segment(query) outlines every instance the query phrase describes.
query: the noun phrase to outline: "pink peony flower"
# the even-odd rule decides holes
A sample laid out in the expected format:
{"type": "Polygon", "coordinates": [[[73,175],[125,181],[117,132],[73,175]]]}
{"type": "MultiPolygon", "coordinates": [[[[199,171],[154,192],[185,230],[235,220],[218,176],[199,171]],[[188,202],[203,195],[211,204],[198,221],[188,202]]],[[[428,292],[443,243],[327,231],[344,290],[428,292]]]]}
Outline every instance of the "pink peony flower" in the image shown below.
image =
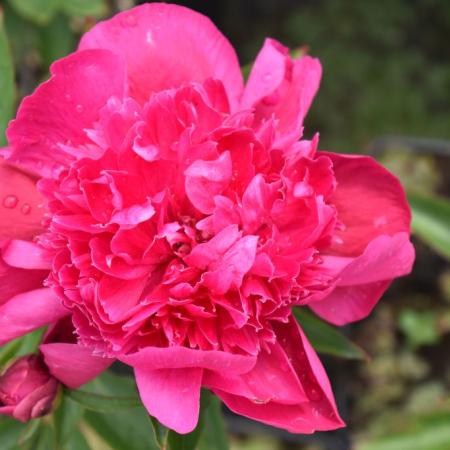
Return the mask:
{"type": "Polygon", "coordinates": [[[48,369],[40,356],[34,355],[30,355],[19,358],[0,377],[0,414],[11,416],[23,422],[46,415],[50,411],[58,390],[58,381],[49,373],[48,369]]]}
{"type": "Polygon", "coordinates": [[[0,310],[0,341],[5,342],[44,324],[58,322],[56,328],[75,326],[77,341],[55,339],[40,346],[52,374],[69,387],[76,387],[94,377],[116,359],[133,367],[142,401],[151,415],[179,433],[189,432],[197,425],[200,386],[210,389],[237,413],[300,434],[343,427],[324,368],[292,315],[292,306],[307,306],[332,323],[341,325],[367,316],[393,279],[409,272],[415,255],[409,239],[410,213],[400,182],[370,157],[318,152],[318,135],[311,140],[302,139],[303,121],[319,85],[322,70],[319,61],[306,55],[292,60],[287,49],[274,40],[266,39],[244,88],[238,61],[230,44],[206,17],[182,7],[157,3],[142,5],[99,24],[83,36],[78,51],[51,65],[51,78],[23,101],[7,132],[9,144],[0,176],[0,191],[4,198],[1,229],[4,284],[0,310]]]}

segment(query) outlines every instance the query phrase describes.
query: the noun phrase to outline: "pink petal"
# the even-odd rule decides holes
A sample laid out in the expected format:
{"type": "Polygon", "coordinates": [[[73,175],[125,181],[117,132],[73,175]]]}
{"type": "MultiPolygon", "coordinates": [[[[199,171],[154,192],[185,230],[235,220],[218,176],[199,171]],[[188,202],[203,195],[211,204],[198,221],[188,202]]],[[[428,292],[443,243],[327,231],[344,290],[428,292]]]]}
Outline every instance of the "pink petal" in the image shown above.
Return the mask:
{"type": "MultiPolygon", "coordinates": [[[[290,364],[284,367],[297,377],[297,383],[301,383],[305,396],[303,400],[299,399],[294,403],[293,399],[277,398],[278,386],[282,384],[282,380],[278,379],[278,369],[270,371],[269,366],[261,366],[265,371],[269,371],[253,379],[266,382],[266,389],[271,390],[269,382],[273,384],[273,398],[249,398],[244,390],[240,396],[237,389],[230,384],[231,389],[225,385],[212,389],[225,403],[234,412],[295,433],[310,433],[321,430],[330,430],[342,427],[344,425],[338,414],[329,382],[325,372],[317,356],[294,319],[291,317],[289,324],[277,324],[275,331],[290,364]]],[[[249,379],[250,373],[245,376],[249,379]]],[[[258,364],[253,369],[257,370],[258,364]]]]}
{"type": "Polygon", "coordinates": [[[343,256],[359,256],[373,239],[383,234],[391,236],[399,232],[409,232],[411,216],[410,211],[403,188],[397,178],[390,173],[372,158],[366,156],[340,155],[332,153],[325,153],[333,162],[333,168],[337,182],[337,187],[330,201],[337,207],[338,219],[343,225],[343,230],[337,233],[337,240],[332,249],[332,253],[343,256]]]}
{"type": "Polygon", "coordinates": [[[13,339],[57,320],[65,315],[69,314],[69,310],[62,306],[59,300],[50,289],[43,288],[19,294],[9,300],[0,307],[0,344],[3,344],[13,339]]]}
{"type": "Polygon", "coordinates": [[[91,349],[77,344],[63,343],[47,343],[40,345],[40,349],[44,356],[45,363],[48,367],[51,374],[65,385],[73,389],[77,388],[86,383],[97,376],[111,365],[114,360],[112,359],[99,356],[94,356],[91,349]]]}
{"type": "Polygon", "coordinates": [[[48,274],[48,271],[20,269],[13,267],[5,263],[0,256],[0,306],[9,301],[12,297],[25,292],[42,287],[44,280],[48,274]]]}
{"type": "Polygon", "coordinates": [[[193,81],[201,82],[209,78],[220,79],[224,84],[232,104],[235,105],[242,91],[242,77],[235,52],[227,40],[217,29],[207,17],[181,6],[158,3],[152,3],[139,6],[115,16],[110,20],[99,23],[83,36],[79,49],[96,48],[108,49],[125,58],[127,65],[130,95],[140,102],[147,101],[152,93],[171,88],[193,81]]]}
{"type": "Polygon", "coordinates": [[[25,98],[20,105],[16,119],[10,123],[7,133],[12,153],[8,160],[15,163],[38,175],[51,177],[56,175],[60,168],[64,166],[74,158],[60,149],[60,145],[79,146],[90,142],[84,130],[92,128],[94,123],[99,117],[99,111],[111,96],[122,97],[126,88],[124,66],[120,57],[104,50],[88,50],[75,53],[54,63],[50,69],[52,76],[48,81],[40,85],[32,95],[25,98]]]}
{"type": "Polygon", "coordinates": [[[38,192],[36,188],[36,181],[24,173],[0,159],[0,239],[28,239],[33,237],[37,234],[42,231],[41,221],[43,216],[43,198],[38,192]]]}
{"type": "Polygon", "coordinates": [[[180,434],[188,433],[194,430],[198,422],[200,398],[200,391],[203,369],[195,368],[184,368],[182,369],[164,369],[149,371],[139,369],[135,369],[136,380],[140,395],[143,403],[150,415],[155,417],[164,425],[180,434]]]}
{"type": "Polygon", "coordinates": [[[243,108],[254,107],[257,120],[265,120],[271,118],[273,114],[278,121],[277,130],[278,136],[275,145],[279,147],[288,143],[293,143],[300,137],[303,121],[306,115],[319,86],[322,72],[321,66],[318,60],[307,56],[303,56],[297,59],[291,59],[288,49],[273,39],[266,39],[264,45],[256,59],[245,88],[241,104],[243,108]]]}
{"type": "Polygon", "coordinates": [[[401,232],[391,236],[383,235],[376,238],[369,244],[361,256],[353,259],[347,258],[340,258],[346,261],[350,260],[339,273],[335,288],[329,295],[318,301],[313,301],[309,305],[316,313],[333,324],[340,325],[359,320],[368,316],[394,278],[407,274],[411,271],[415,255],[414,248],[409,240],[409,233],[401,232]]]}
{"type": "Polygon", "coordinates": [[[208,214],[212,213],[215,207],[214,196],[221,194],[223,190],[227,187],[231,179],[232,173],[232,164],[230,154],[227,150],[219,156],[216,160],[210,161],[197,160],[186,169],[185,174],[186,175],[185,186],[187,196],[196,209],[203,213],[208,214]]]}
{"type": "Polygon", "coordinates": [[[121,361],[137,369],[142,370],[147,372],[160,369],[204,368],[229,374],[238,374],[248,372],[255,364],[256,358],[250,356],[238,355],[220,351],[205,351],[189,349],[184,347],[170,347],[166,348],[152,347],[147,347],[137,352],[119,357],[121,361]]]}
{"type": "Polygon", "coordinates": [[[393,280],[383,280],[376,282],[360,285],[337,287],[327,297],[320,301],[310,303],[309,306],[314,312],[324,319],[336,325],[342,325],[362,319],[368,316],[393,280]]]}
{"type": "Polygon", "coordinates": [[[28,269],[39,269],[43,270],[47,269],[50,270],[52,261],[52,253],[37,244],[28,241],[16,240],[12,240],[3,248],[2,253],[3,258],[6,263],[13,267],[28,269]]]}

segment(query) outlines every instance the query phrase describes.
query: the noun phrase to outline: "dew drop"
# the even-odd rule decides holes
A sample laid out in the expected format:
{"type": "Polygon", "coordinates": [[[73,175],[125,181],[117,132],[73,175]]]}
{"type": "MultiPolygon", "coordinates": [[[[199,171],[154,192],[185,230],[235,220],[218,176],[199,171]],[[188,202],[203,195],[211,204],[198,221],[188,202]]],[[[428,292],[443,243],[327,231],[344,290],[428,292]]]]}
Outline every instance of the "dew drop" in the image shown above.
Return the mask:
{"type": "Polygon", "coordinates": [[[77,104],[76,106],[76,110],[78,113],[82,113],[84,108],[83,107],[81,104],[77,104]]]}
{"type": "Polygon", "coordinates": [[[267,83],[268,82],[270,82],[272,78],[272,74],[270,72],[266,73],[263,77],[263,81],[267,83]]]}
{"type": "Polygon", "coordinates": [[[13,195],[7,195],[3,200],[3,205],[5,208],[12,209],[16,207],[18,203],[18,199],[17,196],[13,195]]]}
{"type": "Polygon", "coordinates": [[[27,203],[25,203],[21,208],[21,212],[25,215],[29,215],[31,212],[31,208],[32,210],[31,206],[27,203]]]}

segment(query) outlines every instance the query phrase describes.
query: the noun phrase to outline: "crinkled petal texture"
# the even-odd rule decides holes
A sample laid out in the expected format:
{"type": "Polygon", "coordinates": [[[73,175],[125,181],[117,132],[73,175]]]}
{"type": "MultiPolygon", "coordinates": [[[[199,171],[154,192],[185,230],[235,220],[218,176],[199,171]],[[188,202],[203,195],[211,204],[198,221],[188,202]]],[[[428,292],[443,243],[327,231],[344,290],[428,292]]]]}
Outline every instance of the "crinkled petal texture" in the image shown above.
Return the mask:
{"type": "MultiPolygon", "coordinates": [[[[200,386],[213,390],[234,412],[295,432],[308,433],[342,426],[325,372],[292,315],[292,307],[308,305],[327,320],[340,324],[367,316],[393,278],[409,272],[414,255],[409,239],[410,212],[398,181],[371,158],[318,153],[318,137],[302,140],[303,120],[320,83],[321,63],[307,55],[291,59],[287,49],[274,40],[267,40],[257,58],[245,89],[233,48],[207,18],[185,8],[166,4],[145,4],[97,25],[83,37],[78,51],[52,65],[52,77],[23,102],[8,130],[8,161],[39,177],[38,188],[46,206],[41,228],[15,236],[7,233],[2,248],[5,278],[17,280],[33,272],[23,291],[9,280],[0,318],[2,342],[49,322],[58,321],[40,348],[51,373],[72,388],[93,378],[117,358],[134,368],[141,399],[150,413],[178,433],[189,433],[198,422],[200,386]],[[70,331],[71,338],[55,333],[55,329],[70,331]]],[[[25,174],[24,193],[32,184],[25,174]]],[[[11,218],[5,231],[15,229],[11,218]]]]}

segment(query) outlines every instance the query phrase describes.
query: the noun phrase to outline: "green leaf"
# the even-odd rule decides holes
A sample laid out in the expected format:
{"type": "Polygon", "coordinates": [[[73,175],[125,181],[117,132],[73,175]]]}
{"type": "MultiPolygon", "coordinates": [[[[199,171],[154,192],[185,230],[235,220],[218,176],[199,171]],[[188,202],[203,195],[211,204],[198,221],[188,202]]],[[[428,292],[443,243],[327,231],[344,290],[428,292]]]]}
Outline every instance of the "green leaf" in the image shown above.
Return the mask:
{"type": "Polygon", "coordinates": [[[84,411],[83,407],[69,399],[66,395],[62,394],[60,400],[59,404],[53,415],[53,418],[55,430],[55,439],[58,448],[63,446],[69,440],[76,430],[77,427],[82,418],[84,411]]]}
{"type": "Polygon", "coordinates": [[[91,448],[83,435],[79,430],[75,430],[73,434],[70,437],[64,448],[64,450],[91,450],[91,448]]]}
{"type": "Polygon", "coordinates": [[[38,347],[41,340],[44,329],[42,328],[29,333],[24,336],[14,340],[0,347],[0,368],[6,365],[9,361],[18,357],[22,356],[36,352],[38,347]]]}
{"type": "Polygon", "coordinates": [[[40,40],[39,45],[41,57],[46,68],[56,60],[65,56],[74,50],[76,46],[76,39],[74,34],[70,28],[68,18],[58,13],[48,25],[39,29],[39,36],[40,40]]]}
{"type": "Polygon", "coordinates": [[[438,342],[440,337],[438,319],[438,311],[417,311],[410,309],[405,309],[401,311],[399,318],[399,327],[406,336],[410,345],[414,347],[422,345],[430,345],[438,342]]]}
{"type": "Polygon", "coordinates": [[[120,397],[108,396],[80,390],[75,390],[65,389],[65,395],[73,401],[85,408],[92,411],[109,413],[119,410],[139,407],[141,403],[137,397],[120,397]]]}
{"type": "Polygon", "coordinates": [[[426,195],[420,194],[415,192],[408,195],[409,202],[412,209],[412,228],[414,232],[439,254],[445,258],[450,260],[450,203],[447,199],[436,196],[426,195]]]}
{"type": "Polygon", "coordinates": [[[203,432],[199,444],[199,450],[229,450],[227,435],[221,407],[221,400],[214,396],[211,399],[205,415],[205,423],[203,432]]]}
{"type": "Polygon", "coordinates": [[[151,421],[147,412],[139,400],[133,377],[116,375],[106,370],[104,373],[86,386],[85,389],[107,396],[118,395],[129,398],[134,398],[138,406],[133,408],[118,409],[107,414],[103,414],[89,410],[85,411],[84,420],[85,425],[91,430],[104,442],[115,450],[157,450],[159,447],[154,438],[153,434],[151,421]]]}
{"type": "Polygon", "coordinates": [[[1,450],[15,450],[20,448],[18,443],[21,436],[26,430],[27,426],[15,420],[0,416],[0,428],[1,450]]]}
{"type": "Polygon", "coordinates": [[[446,450],[450,449],[450,412],[444,412],[434,414],[429,416],[415,417],[403,421],[401,431],[385,431],[381,437],[364,442],[356,446],[356,450],[446,450]]]}
{"type": "Polygon", "coordinates": [[[49,22],[52,18],[56,12],[58,8],[60,0],[9,0],[9,2],[14,9],[21,15],[26,19],[39,25],[43,25],[49,22]]]}
{"type": "Polygon", "coordinates": [[[334,327],[326,323],[304,307],[300,308],[295,307],[293,313],[300,324],[311,344],[318,352],[349,359],[364,359],[368,357],[362,349],[352,342],[334,327]]]}
{"type": "Polygon", "coordinates": [[[69,1],[61,0],[61,6],[64,12],[69,15],[85,17],[86,16],[98,17],[102,17],[106,15],[108,11],[108,6],[106,0],[71,0],[69,1]]]}
{"type": "Polygon", "coordinates": [[[115,450],[157,450],[159,447],[154,438],[148,413],[142,407],[134,409],[123,411],[118,410],[117,412],[106,414],[102,414],[90,411],[85,412],[85,422],[101,439],[115,450]]]}
{"type": "Polygon", "coordinates": [[[14,108],[15,96],[14,69],[11,52],[7,35],[4,24],[3,13],[0,8],[0,94],[0,146],[5,145],[6,143],[5,130],[9,121],[12,116],[14,108]]]}

